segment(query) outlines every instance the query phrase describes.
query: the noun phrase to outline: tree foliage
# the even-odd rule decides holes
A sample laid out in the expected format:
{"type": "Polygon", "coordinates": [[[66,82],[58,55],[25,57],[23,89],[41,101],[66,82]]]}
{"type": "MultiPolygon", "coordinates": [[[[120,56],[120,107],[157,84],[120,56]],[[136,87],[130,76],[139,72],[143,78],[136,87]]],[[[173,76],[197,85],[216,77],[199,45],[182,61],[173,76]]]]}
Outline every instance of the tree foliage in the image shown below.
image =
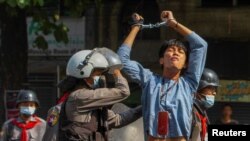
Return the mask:
{"type": "Polygon", "coordinates": [[[60,17],[62,16],[81,17],[86,9],[89,5],[94,3],[98,5],[100,4],[101,0],[94,0],[96,1],[88,0],[0,0],[0,4],[4,4],[6,9],[10,15],[11,16],[16,16],[18,11],[17,10],[17,9],[21,9],[25,10],[27,15],[32,17],[33,21],[31,22],[36,23],[37,23],[37,30],[35,31],[36,37],[36,38],[33,44],[33,47],[35,47],[43,49],[47,49],[48,47],[48,43],[46,42],[45,35],[53,34],[57,42],[61,42],[67,44],[69,40],[67,34],[69,30],[67,26],[62,22],[60,22],[60,17]],[[48,8],[51,7],[53,8],[48,8]]]}
{"type": "MultiPolygon", "coordinates": [[[[28,86],[27,64],[28,54],[27,25],[26,18],[31,16],[33,20],[31,23],[35,24],[35,30],[31,33],[35,33],[36,37],[33,43],[33,46],[42,49],[47,49],[48,45],[45,36],[50,34],[54,35],[56,41],[58,42],[67,43],[69,39],[67,34],[69,30],[61,20],[61,16],[80,17],[83,15],[86,9],[90,5],[94,4],[99,4],[101,1],[81,0],[0,0],[0,107],[4,107],[4,98],[3,91],[8,90],[23,89],[26,85],[28,86]]],[[[4,109],[0,109],[0,126],[5,119],[5,114],[4,109]]]]}

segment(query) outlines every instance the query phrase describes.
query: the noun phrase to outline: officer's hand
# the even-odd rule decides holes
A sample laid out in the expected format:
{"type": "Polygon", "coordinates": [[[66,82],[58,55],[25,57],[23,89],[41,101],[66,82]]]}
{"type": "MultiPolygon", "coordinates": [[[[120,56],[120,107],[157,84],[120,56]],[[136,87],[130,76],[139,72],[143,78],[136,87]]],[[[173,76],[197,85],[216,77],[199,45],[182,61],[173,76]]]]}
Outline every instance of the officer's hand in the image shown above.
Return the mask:
{"type": "Polygon", "coordinates": [[[161,16],[162,21],[165,21],[167,24],[167,26],[174,27],[175,27],[175,26],[177,22],[174,17],[172,11],[162,11],[161,16]]]}
{"type": "Polygon", "coordinates": [[[120,69],[114,69],[113,71],[113,75],[116,77],[121,76],[121,74],[120,69]]]}

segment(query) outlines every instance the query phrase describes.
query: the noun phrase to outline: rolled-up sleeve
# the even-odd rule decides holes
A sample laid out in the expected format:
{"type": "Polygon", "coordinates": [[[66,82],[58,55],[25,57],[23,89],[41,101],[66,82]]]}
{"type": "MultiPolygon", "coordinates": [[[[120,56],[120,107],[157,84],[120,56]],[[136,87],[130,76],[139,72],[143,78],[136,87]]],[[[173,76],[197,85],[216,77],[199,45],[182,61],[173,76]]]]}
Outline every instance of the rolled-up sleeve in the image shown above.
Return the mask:
{"type": "Polygon", "coordinates": [[[190,46],[190,50],[188,66],[186,73],[184,77],[185,78],[186,78],[190,85],[192,89],[193,93],[197,90],[200,79],[205,65],[207,49],[207,42],[198,35],[195,33],[193,32],[186,37],[186,38],[188,41],[190,46]]]}
{"type": "Polygon", "coordinates": [[[119,48],[117,53],[119,56],[124,67],[123,66],[123,71],[128,75],[131,80],[143,86],[149,79],[149,78],[152,74],[152,73],[149,69],[145,69],[141,64],[135,61],[130,60],[130,58],[131,48],[125,44],[122,44],[120,48],[119,48]]]}
{"type": "Polygon", "coordinates": [[[93,90],[88,89],[84,88],[85,89],[80,89],[72,93],[70,98],[69,101],[72,100],[76,102],[76,106],[79,112],[87,111],[95,108],[104,106],[111,105],[115,103],[117,103],[127,98],[130,94],[130,92],[127,80],[122,76],[117,76],[119,77],[115,78],[115,88],[100,88],[93,90]]]}

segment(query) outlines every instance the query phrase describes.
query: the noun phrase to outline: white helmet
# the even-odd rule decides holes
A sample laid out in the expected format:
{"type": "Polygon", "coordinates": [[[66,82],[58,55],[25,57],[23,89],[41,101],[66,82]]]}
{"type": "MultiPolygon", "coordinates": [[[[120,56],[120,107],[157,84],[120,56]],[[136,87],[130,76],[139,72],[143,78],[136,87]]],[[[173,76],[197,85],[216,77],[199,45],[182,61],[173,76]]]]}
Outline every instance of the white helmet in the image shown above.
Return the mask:
{"type": "Polygon", "coordinates": [[[76,53],[69,59],[66,70],[66,74],[67,76],[71,76],[77,78],[86,78],[90,77],[91,74],[94,69],[98,68],[103,69],[107,69],[108,65],[108,63],[106,59],[103,55],[99,53],[94,49],[95,50],[83,50],[76,53]]]}

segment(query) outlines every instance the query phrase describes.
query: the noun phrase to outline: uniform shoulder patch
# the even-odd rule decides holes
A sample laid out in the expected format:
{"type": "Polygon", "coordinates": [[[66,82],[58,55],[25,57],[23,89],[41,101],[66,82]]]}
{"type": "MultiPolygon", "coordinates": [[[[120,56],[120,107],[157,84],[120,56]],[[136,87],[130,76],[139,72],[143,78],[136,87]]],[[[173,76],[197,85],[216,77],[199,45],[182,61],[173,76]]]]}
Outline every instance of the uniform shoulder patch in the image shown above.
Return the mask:
{"type": "Polygon", "coordinates": [[[59,119],[59,117],[61,109],[61,104],[60,104],[58,105],[57,105],[53,107],[50,109],[49,108],[47,119],[46,120],[48,125],[52,127],[56,125],[58,123],[59,119]]]}

